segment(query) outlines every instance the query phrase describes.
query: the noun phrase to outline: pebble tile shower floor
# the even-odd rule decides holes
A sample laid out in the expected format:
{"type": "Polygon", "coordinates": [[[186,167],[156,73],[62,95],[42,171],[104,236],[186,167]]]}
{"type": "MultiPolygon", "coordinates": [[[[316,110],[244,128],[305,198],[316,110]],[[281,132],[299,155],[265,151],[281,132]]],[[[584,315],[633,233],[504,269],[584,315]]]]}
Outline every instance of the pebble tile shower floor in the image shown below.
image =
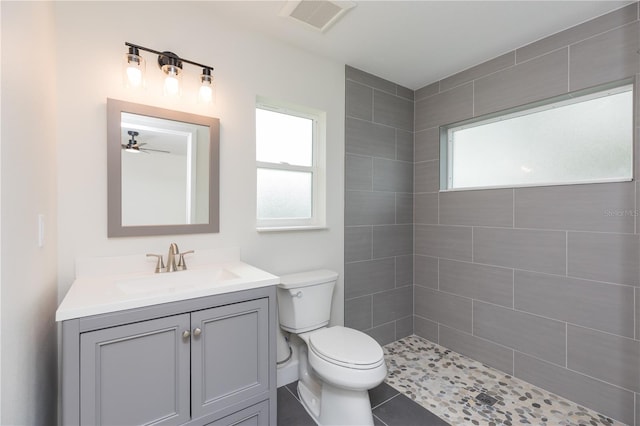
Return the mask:
{"type": "Polygon", "coordinates": [[[619,425],[623,424],[516,378],[414,335],[383,346],[388,369],[386,383],[407,396],[452,425],[515,425],[528,424],[544,426],[619,425]],[[493,406],[477,401],[476,395],[483,393],[498,400],[493,406]]]}

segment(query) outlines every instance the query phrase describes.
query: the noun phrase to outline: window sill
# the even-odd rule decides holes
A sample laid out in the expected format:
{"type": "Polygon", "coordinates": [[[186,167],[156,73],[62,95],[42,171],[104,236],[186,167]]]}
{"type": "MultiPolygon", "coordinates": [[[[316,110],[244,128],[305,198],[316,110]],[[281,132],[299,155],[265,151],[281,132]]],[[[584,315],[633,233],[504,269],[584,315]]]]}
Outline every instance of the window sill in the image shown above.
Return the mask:
{"type": "Polygon", "coordinates": [[[326,226],[309,225],[311,226],[291,226],[257,227],[256,231],[260,233],[265,232],[278,232],[301,231],[309,231],[326,230],[330,229],[326,226]]]}

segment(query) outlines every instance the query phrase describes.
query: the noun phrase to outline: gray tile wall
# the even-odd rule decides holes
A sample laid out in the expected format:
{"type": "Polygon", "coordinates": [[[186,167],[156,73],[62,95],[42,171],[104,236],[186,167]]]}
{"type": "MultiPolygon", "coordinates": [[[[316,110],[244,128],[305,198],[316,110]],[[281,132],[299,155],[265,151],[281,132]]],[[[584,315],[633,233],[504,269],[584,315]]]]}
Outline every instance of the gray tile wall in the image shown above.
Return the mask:
{"type": "MultiPolygon", "coordinates": [[[[640,227],[638,220],[640,184],[634,182],[450,192],[439,192],[439,126],[591,86],[630,77],[640,80],[640,26],[638,2],[616,11],[513,51],[415,91],[414,210],[414,330],[417,334],[577,402],[630,425],[640,426],[640,227]]],[[[394,188],[407,188],[399,174],[384,185],[394,188]]],[[[405,253],[406,246],[390,240],[387,250],[405,253]]],[[[362,222],[385,213],[363,215],[362,222]]],[[[353,166],[368,172],[369,163],[353,166]]],[[[636,116],[636,135],[640,135],[640,121],[636,116]]],[[[391,159],[382,148],[377,156],[391,159]]],[[[394,299],[390,310],[403,303],[394,299]]]]}
{"type": "MultiPolygon", "coordinates": [[[[414,91],[348,66],[346,70],[346,149],[345,286],[345,325],[366,332],[383,345],[412,334],[414,329],[413,311],[414,135],[414,91]]],[[[437,173],[437,164],[431,171],[437,173]]]]}

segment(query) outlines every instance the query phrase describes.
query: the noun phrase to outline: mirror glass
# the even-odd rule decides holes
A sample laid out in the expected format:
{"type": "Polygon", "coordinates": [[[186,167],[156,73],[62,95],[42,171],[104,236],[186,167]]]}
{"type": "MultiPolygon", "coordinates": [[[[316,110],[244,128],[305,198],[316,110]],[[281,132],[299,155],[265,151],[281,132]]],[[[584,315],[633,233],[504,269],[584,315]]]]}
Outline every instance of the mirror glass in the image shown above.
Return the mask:
{"type": "Polygon", "coordinates": [[[218,119],[108,99],[108,105],[109,237],[170,234],[218,232],[218,179],[219,123],[218,119]]]}

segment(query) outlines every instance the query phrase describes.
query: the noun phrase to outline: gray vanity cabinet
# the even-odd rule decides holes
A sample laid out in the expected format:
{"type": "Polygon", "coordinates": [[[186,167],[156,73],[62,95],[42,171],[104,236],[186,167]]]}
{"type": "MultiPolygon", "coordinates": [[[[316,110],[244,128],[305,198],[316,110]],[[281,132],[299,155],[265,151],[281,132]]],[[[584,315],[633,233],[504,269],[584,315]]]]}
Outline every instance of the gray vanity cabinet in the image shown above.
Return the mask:
{"type": "Polygon", "coordinates": [[[275,358],[275,292],[273,287],[256,289],[65,321],[62,325],[62,424],[67,425],[186,425],[199,426],[264,425],[275,424],[276,408],[275,358]]]}

